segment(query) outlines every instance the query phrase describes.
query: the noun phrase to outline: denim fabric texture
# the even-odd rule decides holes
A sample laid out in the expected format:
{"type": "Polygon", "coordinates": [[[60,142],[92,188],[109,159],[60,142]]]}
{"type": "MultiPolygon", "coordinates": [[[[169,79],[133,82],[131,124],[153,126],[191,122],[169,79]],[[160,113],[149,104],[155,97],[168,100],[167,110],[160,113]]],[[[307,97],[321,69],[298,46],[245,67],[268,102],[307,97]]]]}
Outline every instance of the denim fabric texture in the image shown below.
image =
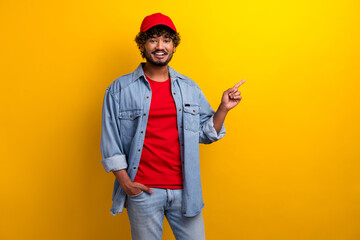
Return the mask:
{"type": "MultiPolygon", "coordinates": [[[[130,179],[134,180],[139,165],[146,129],[152,94],[149,82],[146,79],[143,70],[144,63],[141,63],[135,71],[129,74],[121,76],[111,83],[105,92],[102,111],[102,124],[100,148],[103,158],[101,162],[106,172],[126,169],[130,179]]],[[[204,208],[200,175],[199,148],[199,143],[209,144],[222,138],[225,134],[224,124],[218,134],[214,128],[213,123],[214,111],[197,84],[189,78],[177,72],[169,67],[172,95],[174,99],[177,111],[177,126],[179,134],[180,150],[182,164],[183,182],[183,188],[182,215],[190,217],[197,215],[204,208]]],[[[126,194],[115,177],[112,197],[113,203],[110,211],[113,216],[123,211],[126,194]]]]}
{"type": "Polygon", "coordinates": [[[151,188],[154,192],[150,194],[146,192],[142,192],[136,196],[127,196],[127,211],[130,222],[131,228],[132,239],[137,240],[161,240],[163,232],[163,224],[164,216],[166,217],[176,239],[187,240],[205,240],[205,233],[203,217],[201,213],[193,217],[186,217],[181,214],[182,200],[183,196],[182,189],[169,189],[151,188]]]}

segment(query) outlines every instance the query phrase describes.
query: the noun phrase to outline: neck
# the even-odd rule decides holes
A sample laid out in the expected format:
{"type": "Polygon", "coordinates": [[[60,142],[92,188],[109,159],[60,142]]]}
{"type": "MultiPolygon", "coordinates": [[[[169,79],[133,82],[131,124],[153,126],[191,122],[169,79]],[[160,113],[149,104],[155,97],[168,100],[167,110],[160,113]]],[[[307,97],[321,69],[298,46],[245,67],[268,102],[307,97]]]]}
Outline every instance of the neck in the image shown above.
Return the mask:
{"type": "Polygon", "coordinates": [[[162,66],[157,66],[148,62],[144,65],[143,70],[146,76],[155,81],[161,82],[165,81],[170,78],[169,77],[168,65],[162,66]]]}

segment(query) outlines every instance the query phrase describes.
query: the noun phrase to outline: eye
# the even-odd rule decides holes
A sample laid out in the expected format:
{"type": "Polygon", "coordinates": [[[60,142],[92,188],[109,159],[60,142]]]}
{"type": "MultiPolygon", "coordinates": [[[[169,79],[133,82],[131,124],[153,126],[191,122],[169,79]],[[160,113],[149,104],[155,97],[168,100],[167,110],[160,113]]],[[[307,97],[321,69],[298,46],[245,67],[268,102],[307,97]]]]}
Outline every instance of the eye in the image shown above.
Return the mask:
{"type": "Polygon", "coordinates": [[[165,43],[169,43],[170,41],[170,39],[165,39],[164,41],[165,43]]]}
{"type": "Polygon", "coordinates": [[[149,42],[151,43],[155,43],[157,41],[154,39],[150,39],[149,42]]]}

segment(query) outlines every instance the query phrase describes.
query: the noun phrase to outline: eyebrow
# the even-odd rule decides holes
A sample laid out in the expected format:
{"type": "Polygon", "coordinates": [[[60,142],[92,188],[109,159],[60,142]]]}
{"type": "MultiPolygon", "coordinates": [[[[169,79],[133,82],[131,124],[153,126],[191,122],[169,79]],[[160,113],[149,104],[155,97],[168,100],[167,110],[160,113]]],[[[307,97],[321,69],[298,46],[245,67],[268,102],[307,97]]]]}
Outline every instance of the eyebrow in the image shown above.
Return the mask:
{"type": "Polygon", "coordinates": [[[166,35],[156,36],[153,35],[148,38],[155,38],[163,36],[165,38],[169,38],[171,37],[166,35]]]}

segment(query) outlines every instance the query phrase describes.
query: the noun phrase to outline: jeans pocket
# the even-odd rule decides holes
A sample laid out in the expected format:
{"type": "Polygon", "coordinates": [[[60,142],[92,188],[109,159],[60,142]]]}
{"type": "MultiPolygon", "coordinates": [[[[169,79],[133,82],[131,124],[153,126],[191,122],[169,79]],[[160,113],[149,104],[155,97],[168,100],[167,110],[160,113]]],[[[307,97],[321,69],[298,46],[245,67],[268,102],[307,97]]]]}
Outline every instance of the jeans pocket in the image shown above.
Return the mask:
{"type": "Polygon", "coordinates": [[[128,195],[129,198],[135,198],[143,194],[144,192],[145,191],[141,191],[140,193],[133,195],[128,195]]]}

